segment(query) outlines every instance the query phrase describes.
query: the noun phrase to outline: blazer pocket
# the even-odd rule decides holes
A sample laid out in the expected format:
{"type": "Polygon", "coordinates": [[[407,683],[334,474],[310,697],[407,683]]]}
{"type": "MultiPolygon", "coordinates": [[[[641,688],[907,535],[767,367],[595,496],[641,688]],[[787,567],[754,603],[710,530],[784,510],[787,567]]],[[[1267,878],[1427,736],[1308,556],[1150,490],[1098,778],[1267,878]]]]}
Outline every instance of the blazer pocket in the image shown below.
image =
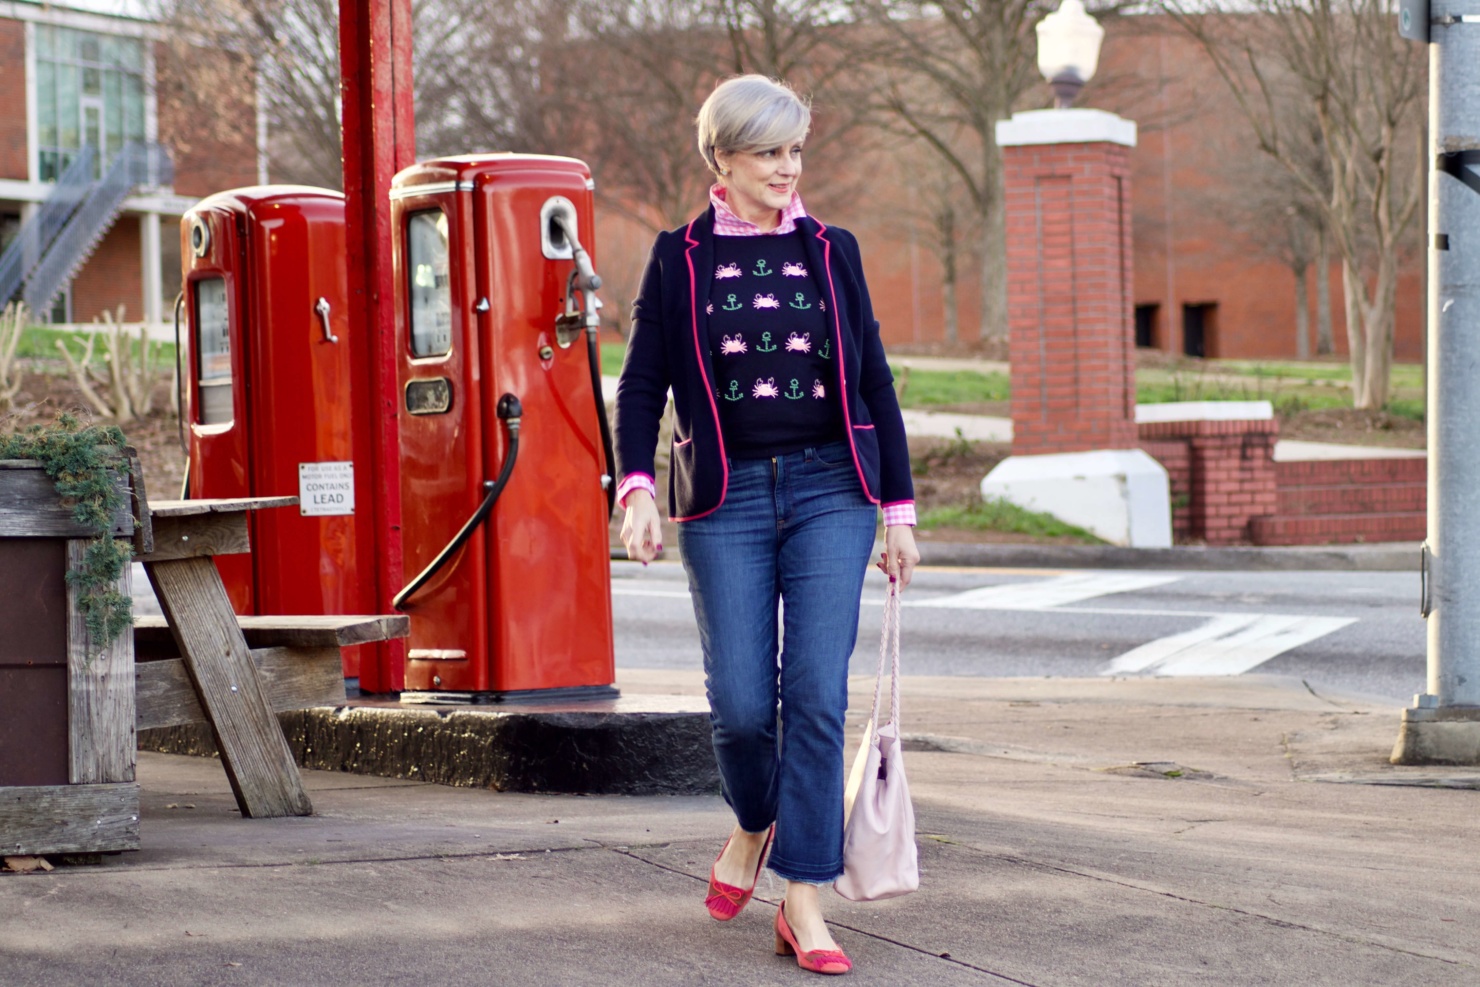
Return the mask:
{"type": "Polygon", "coordinates": [[[872,430],[876,428],[871,422],[870,424],[861,424],[851,426],[856,430],[872,430]]]}

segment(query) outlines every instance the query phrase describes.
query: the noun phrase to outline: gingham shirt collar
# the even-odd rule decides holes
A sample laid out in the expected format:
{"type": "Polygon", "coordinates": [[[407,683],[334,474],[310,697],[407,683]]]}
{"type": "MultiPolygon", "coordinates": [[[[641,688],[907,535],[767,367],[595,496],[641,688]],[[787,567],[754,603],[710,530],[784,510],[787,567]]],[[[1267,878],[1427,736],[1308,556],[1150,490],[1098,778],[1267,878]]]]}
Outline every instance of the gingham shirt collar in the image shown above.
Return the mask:
{"type": "Polygon", "coordinates": [[[774,230],[763,231],[755,224],[738,216],[726,202],[726,187],[721,183],[716,183],[710,188],[709,196],[715,212],[714,233],[721,236],[787,235],[795,231],[797,220],[807,215],[806,211],[798,192],[794,191],[788,205],[781,213],[780,222],[774,230]]]}

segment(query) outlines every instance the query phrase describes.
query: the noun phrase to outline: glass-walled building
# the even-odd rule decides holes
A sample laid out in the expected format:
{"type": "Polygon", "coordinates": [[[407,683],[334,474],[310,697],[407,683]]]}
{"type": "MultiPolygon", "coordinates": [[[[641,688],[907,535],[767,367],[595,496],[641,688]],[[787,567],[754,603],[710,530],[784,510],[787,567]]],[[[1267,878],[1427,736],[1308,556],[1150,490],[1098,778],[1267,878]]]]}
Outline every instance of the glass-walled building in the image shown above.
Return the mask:
{"type": "Polygon", "coordinates": [[[85,143],[105,151],[94,162],[95,177],[101,173],[101,167],[129,141],[144,142],[149,138],[146,122],[145,41],[141,38],[112,36],[49,24],[37,24],[34,29],[35,47],[37,157],[39,181],[55,181],[85,143]]]}

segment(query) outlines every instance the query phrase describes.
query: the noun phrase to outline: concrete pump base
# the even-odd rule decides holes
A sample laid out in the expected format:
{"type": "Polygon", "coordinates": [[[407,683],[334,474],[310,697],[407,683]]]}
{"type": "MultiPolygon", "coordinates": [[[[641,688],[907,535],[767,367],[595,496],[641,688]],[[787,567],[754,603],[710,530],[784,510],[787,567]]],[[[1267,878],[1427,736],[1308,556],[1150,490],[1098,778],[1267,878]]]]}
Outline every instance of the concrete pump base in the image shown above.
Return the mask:
{"type": "MultiPolygon", "coordinates": [[[[298,764],[303,768],[346,772],[502,791],[580,794],[710,794],[720,789],[711,741],[708,705],[702,697],[662,696],[625,696],[614,700],[508,706],[404,706],[390,701],[358,700],[339,707],[319,707],[277,714],[298,764]]],[[[216,748],[206,724],[139,731],[139,748],[166,753],[215,756],[216,748]]]]}

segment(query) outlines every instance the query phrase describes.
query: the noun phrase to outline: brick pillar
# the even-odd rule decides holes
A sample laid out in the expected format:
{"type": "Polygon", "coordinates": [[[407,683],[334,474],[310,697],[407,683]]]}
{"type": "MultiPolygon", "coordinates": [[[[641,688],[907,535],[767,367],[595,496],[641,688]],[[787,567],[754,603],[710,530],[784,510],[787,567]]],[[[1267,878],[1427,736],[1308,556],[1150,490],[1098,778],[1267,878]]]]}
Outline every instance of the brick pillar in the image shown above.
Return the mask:
{"type": "Polygon", "coordinates": [[[1073,109],[1022,112],[997,125],[997,139],[1005,160],[1008,295],[1014,455],[1136,448],[1130,172],[1129,149],[1135,145],[1136,124],[1101,110],[1073,109]]]}

